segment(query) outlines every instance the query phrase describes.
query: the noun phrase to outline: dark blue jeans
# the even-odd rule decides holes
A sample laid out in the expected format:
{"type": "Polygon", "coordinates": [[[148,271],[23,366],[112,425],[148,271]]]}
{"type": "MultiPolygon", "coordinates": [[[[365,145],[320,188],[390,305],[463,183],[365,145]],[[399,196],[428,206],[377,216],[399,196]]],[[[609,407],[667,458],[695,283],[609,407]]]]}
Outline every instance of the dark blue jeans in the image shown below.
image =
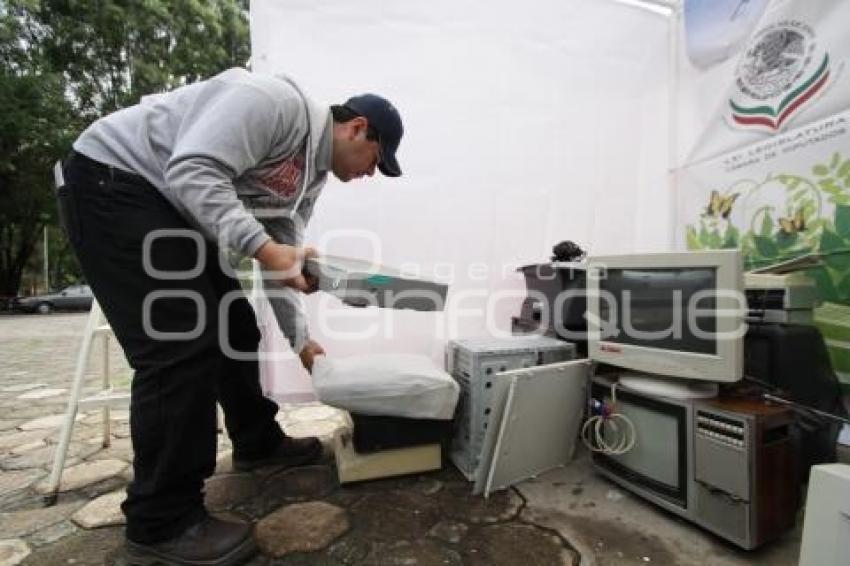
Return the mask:
{"type": "Polygon", "coordinates": [[[122,507],[127,518],[126,537],[138,543],[152,543],[172,538],[206,515],[203,504],[203,481],[214,472],[216,452],[216,400],[223,406],[226,427],[234,445],[234,456],[249,459],[269,453],[284,436],[274,417],[279,407],[261,394],[257,358],[245,362],[227,355],[224,343],[237,352],[255,354],[260,338],[255,316],[231,270],[223,268],[218,247],[200,237],[162,194],[145,180],[73,153],[64,166],[66,185],[58,193],[61,216],[85,276],[135,372],[131,392],[130,423],[134,457],[134,478],[127,490],[127,498],[122,507]],[[180,234],[152,239],[145,246],[145,239],[155,230],[178,230],[180,234]],[[220,313],[220,306],[226,297],[229,307],[220,313]],[[145,253],[150,260],[147,269],[143,263],[145,253]]]}

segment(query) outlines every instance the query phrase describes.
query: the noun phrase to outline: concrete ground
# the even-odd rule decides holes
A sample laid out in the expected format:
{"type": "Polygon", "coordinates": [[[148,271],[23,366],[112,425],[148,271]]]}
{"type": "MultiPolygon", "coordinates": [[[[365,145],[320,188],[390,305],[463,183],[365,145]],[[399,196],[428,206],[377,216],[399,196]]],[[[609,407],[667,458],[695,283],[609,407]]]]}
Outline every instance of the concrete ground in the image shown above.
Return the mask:
{"type": "MultiPolygon", "coordinates": [[[[432,564],[509,565],[534,564],[637,565],[796,565],[802,520],[794,531],[754,552],[746,552],[635,497],[593,473],[586,453],[581,452],[573,463],[486,499],[470,496],[470,486],[450,464],[433,473],[339,486],[331,457],[318,465],[289,470],[265,470],[252,474],[234,473],[229,465],[229,440],[221,433],[219,466],[206,487],[207,506],[217,512],[255,521],[257,537],[263,551],[250,564],[432,564]]],[[[110,449],[101,448],[102,425],[97,411],[82,415],[75,428],[58,505],[44,509],[39,491],[48,472],[80,340],[86,314],[61,314],[45,316],[0,316],[0,565],[123,564],[120,501],[132,471],[127,411],[113,411],[110,449]]],[[[317,434],[326,439],[346,421],[336,409],[314,405],[282,405],[279,421],[294,436],[317,434]]],[[[131,374],[119,351],[114,347],[110,359],[119,384],[126,388],[131,374]]],[[[88,389],[95,390],[99,377],[100,353],[95,350],[88,389]]]]}

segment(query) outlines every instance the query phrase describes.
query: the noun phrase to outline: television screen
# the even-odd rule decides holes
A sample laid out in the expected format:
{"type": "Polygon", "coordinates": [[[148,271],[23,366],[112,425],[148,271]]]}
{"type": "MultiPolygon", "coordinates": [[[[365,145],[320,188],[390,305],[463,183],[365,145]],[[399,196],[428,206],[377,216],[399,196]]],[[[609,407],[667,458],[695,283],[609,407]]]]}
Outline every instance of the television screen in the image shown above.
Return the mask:
{"type": "Polygon", "coordinates": [[[599,281],[600,294],[599,313],[602,324],[604,341],[614,343],[703,354],[717,355],[717,340],[713,337],[717,329],[717,320],[712,311],[716,308],[716,299],[711,292],[717,288],[716,268],[711,267],[696,267],[692,268],[636,268],[608,269],[599,281]],[[688,307],[697,309],[689,316],[688,307]],[[705,296],[694,297],[702,291],[705,296]]]}

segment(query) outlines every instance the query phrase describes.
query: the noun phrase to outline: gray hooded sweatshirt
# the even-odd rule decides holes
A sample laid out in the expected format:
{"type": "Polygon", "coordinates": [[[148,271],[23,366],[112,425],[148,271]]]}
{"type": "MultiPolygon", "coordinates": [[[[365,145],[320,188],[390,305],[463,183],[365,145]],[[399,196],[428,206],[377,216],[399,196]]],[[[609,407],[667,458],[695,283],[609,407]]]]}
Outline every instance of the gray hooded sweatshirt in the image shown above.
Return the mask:
{"type": "MultiPolygon", "coordinates": [[[[297,85],[286,77],[262,76],[235,67],[207,80],[166,93],[143,97],[139,104],[108,115],[92,124],[74,143],[74,149],[89,158],[141,176],[158,189],[190,223],[222,248],[229,248],[250,257],[270,238],[281,243],[301,246],[304,228],[331,168],[332,121],[328,107],[318,106],[303,95],[297,85]]],[[[277,322],[297,353],[309,338],[300,293],[263,278],[277,322]]]]}

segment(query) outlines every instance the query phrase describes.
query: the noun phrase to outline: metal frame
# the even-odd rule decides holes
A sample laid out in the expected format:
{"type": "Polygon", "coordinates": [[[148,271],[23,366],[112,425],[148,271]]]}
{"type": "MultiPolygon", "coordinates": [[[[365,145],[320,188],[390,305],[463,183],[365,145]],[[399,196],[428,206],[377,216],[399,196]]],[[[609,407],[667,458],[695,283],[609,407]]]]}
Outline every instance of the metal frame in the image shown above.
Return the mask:
{"type": "Polygon", "coordinates": [[[112,386],[109,359],[109,341],[112,331],[105,319],[98,303],[94,299],[83,336],[58,445],[54,453],[54,459],[48,483],[48,490],[43,497],[46,507],[56,503],[60,486],[61,476],[65,463],[69,444],[77,414],[80,409],[103,408],[103,434],[102,447],[107,448],[111,445],[110,430],[110,408],[121,408],[129,406],[130,397],[129,393],[115,392],[112,386]],[[102,389],[95,396],[81,398],[93,343],[99,336],[102,340],[102,389]]]}

